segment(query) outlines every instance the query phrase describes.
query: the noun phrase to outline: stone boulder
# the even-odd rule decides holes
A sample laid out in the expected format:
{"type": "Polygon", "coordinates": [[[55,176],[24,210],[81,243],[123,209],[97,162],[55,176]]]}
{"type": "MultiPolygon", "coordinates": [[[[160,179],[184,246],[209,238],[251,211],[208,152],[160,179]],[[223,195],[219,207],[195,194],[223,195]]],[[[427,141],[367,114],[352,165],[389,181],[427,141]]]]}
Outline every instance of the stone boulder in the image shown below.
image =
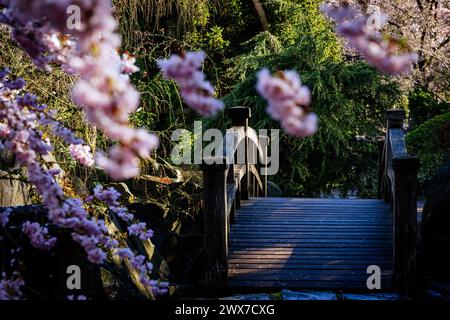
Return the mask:
{"type": "Polygon", "coordinates": [[[32,202],[30,193],[31,189],[30,185],[28,184],[22,176],[16,174],[12,174],[5,171],[0,171],[0,207],[17,206],[31,204],[32,202]]]}
{"type": "Polygon", "coordinates": [[[0,150],[0,207],[17,206],[31,204],[32,202],[30,193],[31,189],[30,185],[26,181],[26,177],[25,170],[18,165],[13,154],[6,150],[0,150]]]}

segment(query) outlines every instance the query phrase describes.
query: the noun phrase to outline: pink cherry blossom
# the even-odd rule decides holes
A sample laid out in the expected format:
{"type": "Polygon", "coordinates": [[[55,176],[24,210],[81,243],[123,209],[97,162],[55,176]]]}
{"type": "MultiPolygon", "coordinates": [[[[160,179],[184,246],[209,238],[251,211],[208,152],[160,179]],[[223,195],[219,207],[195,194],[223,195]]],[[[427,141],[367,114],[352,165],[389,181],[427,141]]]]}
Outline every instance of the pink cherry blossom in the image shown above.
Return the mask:
{"type": "Polygon", "coordinates": [[[98,152],[96,155],[96,161],[99,166],[104,168],[108,172],[110,177],[115,180],[120,180],[132,178],[139,173],[139,159],[132,151],[127,149],[123,150],[122,148],[118,147],[113,147],[110,151],[107,157],[104,153],[98,152]]]}
{"type": "Polygon", "coordinates": [[[110,188],[104,189],[102,185],[97,185],[94,189],[94,197],[101,201],[105,203],[111,211],[115,213],[123,220],[128,223],[131,223],[128,228],[129,235],[133,235],[139,237],[142,241],[148,240],[153,237],[154,232],[150,229],[148,229],[146,223],[142,222],[138,222],[132,223],[135,218],[133,214],[129,213],[126,207],[120,207],[118,201],[120,194],[114,188],[110,188]]]}
{"type": "Polygon", "coordinates": [[[117,207],[120,205],[118,200],[120,197],[120,193],[115,189],[111,187],[110,187],[106,189],[101,185],[99,184],[94,188],[93,193],[94,191],[93,197],[94,197],[103,202],[109,207],[117,207]]]}
{"type": "Polygon", "coordinates": [[[146,224],[143,222],[138,222],[140,223],[135,223],[129,226],[128,229],[129,234],[132,235],[138,236],[140,239],[144,241],[150,239],[152,236],[153,238],[153,232],[152,230],[148,230],[146,224]]]}
{"type": "Polygon", "coordinates": [[[281,72],[277,72],[273,77],[270,73],[268,69],[262,69],[257,75],[257,84],[256,89],[268,102],[267,113],[275,120],[279,120],[283,128],[291,135],[302,137],[310,136],[316,132],[318,119],[315,113],[308,112],[311,100],[311,96],[309,88],[301,84],[300,76],[294,71],[288,70],[281,72]]]}
{"type": "MultiPolygon", "coordinates": [[[[78,150],[83,141],[79,139],[69,130],[63,127],[55,120],[56,112],[38,104],[35,96],[21,92],[24,82],[9,79],[9,71],[0,70],[0,119],[2,119],[2,139],[5,140],[4,146],[15,154],[17,160],[28,169],[28,180],[35,185],[37,191],[48,210],[48,220],[57,227],[70,229],[73,240],[80,244],[85,251],[90,262],[100,264],[104,262],[108,252],[120,252],[120,243],[110,235],[104,219],[91,217],[85,209],[82,201],[77,198],[67,198],[55,178],[61,170],[53,169],[46,169],[39,163],[37,159],[51,150],[51,146],[36,125],[36,120],[40,124],[51,128],[54,134],[63,138],[65,142],[70,144],[75,157],[81,157],[79,153],[88,150],[84,148],[78,150]]],[[[130,224],[130,232],[142,239],[148,240],[153,234],[153,230],[147,229],[145,223],[140,223],[125,207],[121,207],[118,200],[121,194],[112,188],[105,189],[101,186],[97,186],[94,190],[94,195],[90,196],[90,201],[97,199],[104,202],[110,211],[114,212],[125,221],[130,224]]],[[[31,244],[40,249],[49,249],[55,244],[56,238],[49,237],[47,227],[41,227],[38,223],[25,222],[22,227],[23,232],[30,238],[31,244]]],[[[143,130],[130,130],[125,132],[125,141],[131,144],[136,143],[135,149],[124,148],[132,159],[150,152],[155,140],[145,140],[147,133],[143,130]]],[[[130,250],[127,254],[127,258],[138,272],[140,281],[148,290],[152,290],[150,283],[151,264],[145,257],[135,254],[130,250]]],[[[11,209],[7,209],[0,214],[2,224],[8,223],[11,209]]],[[[10,284],[4,280],[1,285],[6,286],[10,284]]],[[[138,168],[137,162],[132,168],[138,168]]],[[[12,299],[15,295],[6,297],[12,299]]]]}
{"type": "Polygon", "coordinates": [[[295,136],[299,136],[304,137],[313,135],[317,131],[318,123],[318,116],[314,113],[307,113],[301,120],[297,117],[289,117],[282,122],[284,126],[288,132],[295,136]]]}
{"type": "Polygon", "coordinates": [[[151,288],[152,286],[152,291],[154,295],[162,295],[168,292],[168,288],[169,284],[168,282],[162,281],[151,280],[150,282],[151,288]]]}
{"type": "Polygon", "coordinates": [[[20,278],[17,274],[12,278],[6,278],[6,274],[2,272],[2,279],[0,279],[0,301],[5,300],[20,300],[23,298],[23,294],[21,290],[21,289],[25,284],[25,283],[22,278],[20,278]]]}
{"type": "MultiPolygon", "coordinates": [[[[340,7],[336,7],[326,4],[321,6],[321,10],[336,22],[335,31],[347,40],[349,46],[357,50],[369,63],[373,65],[382,72],[394,75],[408,74],[411,70],[411,66],[418,61],[418,54],[408,52],[404,53],[400,53],[401,46],[399,41],[391,37],[382,36],[375,28],[370,27],[368,22],[369,16],[364,15],[355,7],[346,6],[340,7]]],[[[387,22],[387,16],[382,15],[381,23],[387,22]]]]}
{"type": "Polygon", "coordinates": [[[115,255],[121,259],[132,259],[134,255],[132,251],[128,248],[120,248],[116,250],[115,255]]]}
{"type": "Polygon", "coordinates": [[[1,212],[0,213],[0,226],[4,227],[8,224],[10,215],[11,215],[12,211],[12,209],[11,208],[7,208],[1,212]]]}
{"type": "Polygon", "coordinates": [[[46,227],[42,227],[36,222],[32,223],[27,220],[22,226],[22,232],[29,237],[31,241],[31,245],[39,249],[44,250],[48,250],[52,248],[55,244],[57,240],[55,237],[48,237],[48,230],[46,227]]]}
{"type": "Polygon", "coordinates": [[[89,146],[77,144],[78,145],[70,144],[69,149],[71,156],[75,159],[82,165],[90,167],[94,164],[94,161],[92,155],[90,151],[90,147],[89,146]]]}
{"type": "Polygon", "coordinates": [[[77,300],[82,301],[87,300],[87,297],[84,295],[68,295],[67,298],[67,300],[77,300]]]}
{"type": "Polygon", "coordinates": [[[128,53],[123,53],[121,57],[122,65],[121,72],[128,75],[136,72],[140,70],[139,69],[135,64],[136,62],[136,58],[132,56],[128,53]]]}
{"type": "Polygon", "coordinates": [[[210,83],[206,80],[206,75],[200,70],[206,55],[202,52],[183,52],[179,55],[174,54],[167,59],[158,59],[157,63],[162,72],[163,77],[170,80],[174,80],[178,85],[180,89],[180,93],[187,105],[195,110],[203,116],[213,116],[224,107],[223,102],[214,97],[214,89],[210,83]]]}
{"type": "MultiPolygon", "coordinates": [[[[2,4],[5,8],[0,14],[0,22],[10,26],[13,39],[26,51],[37,67],[51,72],[51,63],[58,63],[66,73],[79,75],[72,91],[72,99],[85,111],[88,121],[104,132],[107,137],[118,142],[111,161],[105,160],[106,155],[100,158],[113,179],[129,178],[138,174],[138,163],[140,159],[150,157],[150,151],[157,147],[157,137],[149,133],[138,132],[129,126],[129,114],[137,109],[139,102],[139,94],[131,84],[128,75],[140,70],[135,66],[135,59],[126,53],[121,56],[117,53],[120,46],[120,37],[116,32],[117,24],[114,18],[111,0],[70,1],[66,0],[3,0],[2,4]],[[77,5],[82,13],[81,18],[80,25],[75,28],[68,28],[66,8],[70,5],[77,5]],[[123,163],[130,159],[130,154],[134,154],[132,166],[126,167],[123,163]],[[116,168],[125,168],[125,176],[117,173],[116,168]],[[130,140],[130,133],[134,137],[130,140]]],[[[10,91],[22,86],[21,79],[16,82],[5,83],[10,91]]],[[[86,164],[92,162],[85,157],[81,157],[86,164]]],[[[62,129],[56,126],[56,130],[62,129]]]]}
{"type": "MultiPolygon", "coordinates": [[[[73,99],[85,112],[87,119],[117,143],[109,153],[110,158],[100,157],[113,178],[121,179],[137,175],[139,171],[139,159],[148,157],[158,143],[158,138],[142,129],[134,129],[129,126],[129,113],[135,111],[139,103],[139,95],[130,82],[129,75],[137,71],[134,58],[126,54],[121,57],[117,54],[121,39],[116,32],[117,25],[113,16],[113,8],[110,0],[50,0],[46,1],[32,0],[0,0],[3,9],[0,13],[0,23],[9,25],[12,37],[25,51],[38,68],[47,71],[52,71],[51,63],[58,63],[66,73],[77,75],[78,79],[72,93],[73,99]],[[77,4],[83,13],[80,26],[74,29],[68,28],[66,12],[68,5],[77,4]]],[[[48,211],[48,221],[58,227],[71,229],[74,240],[81,245],[92,263],[101,264],[106,259],[108,251],[118,252],[120,243],[109,234],[104,219],[91,217],[85,209],[81,200],[76,198],[67,198],[55,178],[59,170],[45,169],[37,160],[52,150],[52,146],[39,129],[38,125],[46,126],[70,145],[71,154],[83,164],[92,165],[90,150],[82,146],[83,141],[56,120],[56,111],[47,109],[45,105],[38,104],[34,95],[20,92],[26,83],[23,79],[9,79],[9,70],[0,70],[0,132],[2,139],[0,146],[13,152],[20,163],[28,169],[28,180],[34,184],[48,211]]],[[[104,195],[105,200],[115,199],[109,208],[130,225],[131,232],[140,237],[147,239],[154,233],[136,220],[125,208],[119,206],[117,193],[108,188],[110,199],[104,195]]],[[[47,248],[53,246],[56,239],[49,237],[47,228],[27,221],[21,228],[36,247],[47,248]]],[[[152,290],[149,278],[152,266],[146,257],[134,254],[131,250],[127,252],[127,258],[138,272],[140,281],[147,289],[152,290]]],[[[21,299],[20,286],[24,285],[21,279],[6,279],[4,274],[0,283],[0,299],[21,299]]],[[[1,214],[1,224],[9,223],[9,210],[1,214]]]]}

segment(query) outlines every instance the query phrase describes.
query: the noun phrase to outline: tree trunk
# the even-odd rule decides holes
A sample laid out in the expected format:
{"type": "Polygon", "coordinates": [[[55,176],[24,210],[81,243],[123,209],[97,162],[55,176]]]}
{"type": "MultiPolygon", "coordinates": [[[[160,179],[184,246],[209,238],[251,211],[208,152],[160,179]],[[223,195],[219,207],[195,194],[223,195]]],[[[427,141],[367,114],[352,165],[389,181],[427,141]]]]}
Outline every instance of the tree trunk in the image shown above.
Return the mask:
{"type": "Polygon", "coordinates": [[[268,30],[268,22],[267,17],[261,2],[260,0],[252,0],[258,15],[262,28],[264,31],[268,30]]]}

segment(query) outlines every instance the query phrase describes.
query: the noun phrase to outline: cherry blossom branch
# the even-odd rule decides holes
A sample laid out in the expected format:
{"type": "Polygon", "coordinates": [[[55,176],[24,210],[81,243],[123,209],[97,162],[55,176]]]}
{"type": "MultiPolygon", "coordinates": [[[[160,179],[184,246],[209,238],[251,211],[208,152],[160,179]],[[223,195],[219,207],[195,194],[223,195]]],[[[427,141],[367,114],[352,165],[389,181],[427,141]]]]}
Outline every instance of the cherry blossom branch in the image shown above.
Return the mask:
{"type": "Polygon", "coordinates": [[[223,102],[214,98],[214,88],[209,82],[205,80],[206,76],[200,69],[206,56],[203,52],[182,52],[178,55],[174,54],[166,60],[162,59],[157,59],[157,65],[161,70],[164,77],[169,80],[174,80],[179,86],[181,95],[186,104],[204,116],[213,116],[224,107],[223,102]]]}
{"type": "Polygon", "coordinates": [[[116,23],[113,17],[111,1],[107,0],[76,1],[58,0],[41,1],[37,0],[2,0],[1,4],[6,7],[0,14],[0,22],[11,26],[12,37],[27,53],[38,68],[51,72],[51,63],[60,64],[67,73],[77,75],[78,79],[72,91],[73,101],[83,108],[89,122],[103,131],[108,138],[119,141],[111,150],[109,156],[97,154],[97,164],[105,169],[114,180],[132,178],[139,173],[139,159],[149,157],[151,151],[158,146],[158,138],[142,129],[129,128],[128,114],[135,111],[139,103],[139,95],[131,83],[128,75],[137,71],[134,58],[127,54],[119,56],[120,37],[116,33],[116,23]],[[69,27],[67,10],[69,6],[77,6],[81,12],[79,26],[69,27]]]}
{"type": "MultiPolygon", "coordinates": [[[[37,127],[37,123],[52,126],[55,134],[62,136],[67,143],[79,143],[83,141],[76,138],[71,131],[55,124],[56,113],[50,113],[54,117],[50,119],[45,111],[46,107],[38,104],[35,97],[28,93],[21,93],[26,82],[21,79],[10,80],[9,70],[0,70],[0,136],[4,142],[1,147],[9,149],[15,155],[17,160],[28,169],[28,180],[34,184],[48,211],[48,222],[60,227],[71,230],[72,239],[82,246],[86,252],[89,261],[96,264],[102,264],[107,257],[107,252],[122,252],[118,241],[109,235],[105,221],[101,219],[94,219],[89,216],[80,199],[76,198],[65,198],[63,191],[54,177],[60,172],[54,169],[46,170],[40,164],[37,159],[48,153],[52,148],[48,139],[44,140],[42,132],[37,127]]],[[[158,281],[152,281],[149,276],[151,265],[144,256],[135,255],[131,250],[127,254],[127,258],[140,273],[139,279],[143,286],[156,293],[162,293],[166,291],[167,283],[158,281]]],[[[56,238],[48,236],[48,229],[37,224],[26,221],[22,226],[22,230],[30,239],[32,245],[39,249],[48,250],[54,245],[56,238]]],[[[94,190],[94,195],[111,206],[111,210],[122,212],[124,217],[129,221],[134,217],[130,215],[125,215],[126,209],[120,207],[117,200],[120,194],[112,188],[105,191],[100,186],[94,190]]],[[[147,229],[145,224],[134,220],[129,227],[129,235],[135,235],[142,239],[147,240],[152,237],[153,231],[147,229]]],[[[76,150],[80,145],[71,144],[72,152],[83,161],[91,160],[85,155],[86,149],[76,150]]],[[[11,210],[5,210],[0,215],[0,221],[3,227],[8,223],[11,210]]],[[[5,282],[4,286],[10,285],[5,282]]]]}
{"type": "MultiPolygon", "coordinates": [[[[418,62],[418,55],[414,53],[398,53],[406,47],[398,40],[389,36],[383,36],[374,28],[369,26],[368,20],[369,16],[364,15],[355,7],[348,6],[336,7],[329,5],[322,5],[320,10],[336,22],[335,31],[347,40],[349,46],[357,50],[365,59],[379,70],[392,75],[408,74],[411,70],[411,65],[418,62]]],[[[382,23],[386,22],[387,16],[381,16],[382,23]]]]}
{"type": "Polygon", "coordinates": [[[316,132],[318,119],[316,114],[308,111],[311,100],[311,94],[309,88],[301,84],[300,76],[295,71],[289,70],[278,72],[272,77],[268,69],[263,69],[257,75],[257,83],[256,88],[260,95],[268,101],[267,113],[275,120],[279,120],[282,126],[289,134],[300,137],[310,136],[316,132]]]}

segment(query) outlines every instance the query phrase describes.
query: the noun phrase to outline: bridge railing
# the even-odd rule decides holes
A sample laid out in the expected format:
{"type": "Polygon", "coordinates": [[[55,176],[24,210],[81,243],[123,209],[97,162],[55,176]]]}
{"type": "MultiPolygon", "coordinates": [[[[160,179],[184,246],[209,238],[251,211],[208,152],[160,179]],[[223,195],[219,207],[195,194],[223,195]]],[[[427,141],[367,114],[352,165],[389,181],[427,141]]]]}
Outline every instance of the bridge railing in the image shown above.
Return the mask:
{"type": "Polygon", "coordinates": [[[267,171],[267,155],[269,139],[267,136],[258,136],[255,130],[248,126],[251,115],[250,109],[245,107],[235,107],[227,110],[232,122],[232,127],[227,130],[224,142],[224,154],[211,157],[205,157],[202,164],[204,193],[203,198],[203,207],[205,262],[205,281],[207,286],[214,287],[226,287],[228,280],[228,239],[230,224],[234,223],[234,214],[241,204],[241,200],[246,200],[251,196],[267,196],[267,175],[260,175],[260,169],[264,167],[267,171]]]}
{"type": "Polygon", "coordinates": [[[386,112],[387,131],[384,141],[380,142],[379,149],[380,153],[379,158],[379,197],[390,203],[393,211],[394,257],[394,286],[402,292],[407,294],[415,289],[416,281],[416,248],[417,226],[417,174],[419,166],[419,159],[407,153],[403,129],[403,122],[405,118],[405,113],[403,110],[393,109],[386,112]]]}

